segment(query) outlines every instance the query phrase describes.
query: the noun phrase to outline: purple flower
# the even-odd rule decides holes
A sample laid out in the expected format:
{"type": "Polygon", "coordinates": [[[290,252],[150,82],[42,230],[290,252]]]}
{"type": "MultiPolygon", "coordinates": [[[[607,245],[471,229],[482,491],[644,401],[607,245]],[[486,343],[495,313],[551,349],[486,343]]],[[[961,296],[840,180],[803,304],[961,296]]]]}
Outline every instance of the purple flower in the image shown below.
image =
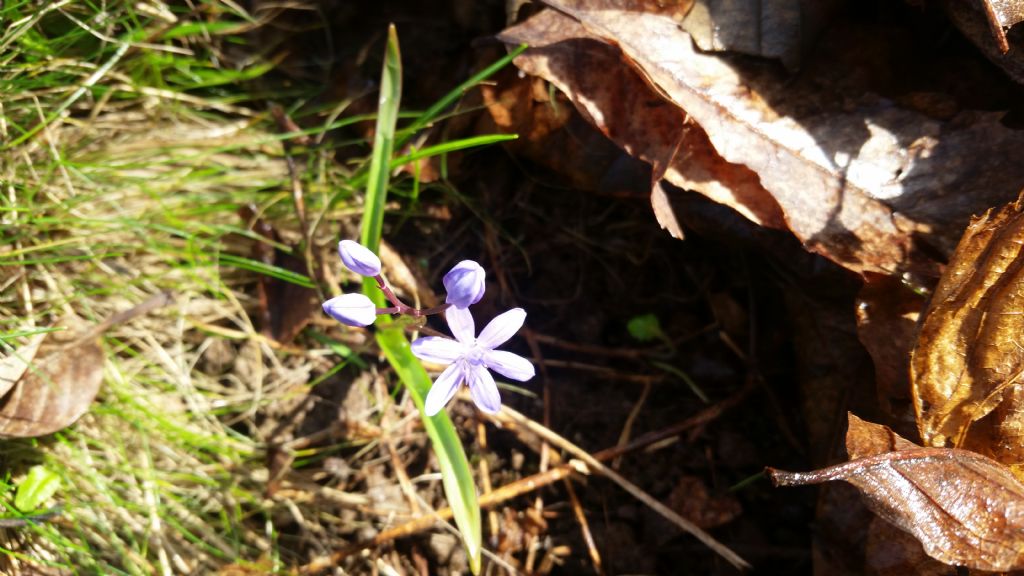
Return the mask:
{"type": "Polygon", "coordinates": [[[453,396],[462,382],[466,382],[469,387],[473,401],[483,412],[496,413],[502,408],[499,391],[488,369],[515,380],[526,381],[535,375],[534,367],[529,360],[511,352],[494,350],[515,334],[525,322],[526,312],[520,308],[514,308],[494,318],[476,338],[473,318],[468,309],[453,307],[445,311],[446,319],[455,339],[440,337],[423,337],[414,341],[411,346],[413,354],[423,361],[449,366],[436,379],[427,396],[424,409],[427,416],[432,416],[440,411],[453,396]]]}
{"type": "Polygon", "coordinates": [[[344,324],[351,326],[363,327],[373,324],[378,316],[375,304],[365,295],[358,293],[349,293],[331,299],[323,303],[323,310],[332,317],[344,324]]]}
{"type": "Polygon", "coordinates": [[[480,301],[485,292],[485,271],[477,262],[470,260],[463,260],[454,266],[443,278],[443,284],[447,292],[446,301],[457,308],[465,308],[480,301]]]}
{"type": "Polygon", "coordinates": [[[378,257],[374,253],[364,246],[352,240],[343,240],[339,242],[338,248],[340,256],[345,266],[354,272],[361,275],[373,277],[379,275],[381,270],[381,263],[378,257]]]}

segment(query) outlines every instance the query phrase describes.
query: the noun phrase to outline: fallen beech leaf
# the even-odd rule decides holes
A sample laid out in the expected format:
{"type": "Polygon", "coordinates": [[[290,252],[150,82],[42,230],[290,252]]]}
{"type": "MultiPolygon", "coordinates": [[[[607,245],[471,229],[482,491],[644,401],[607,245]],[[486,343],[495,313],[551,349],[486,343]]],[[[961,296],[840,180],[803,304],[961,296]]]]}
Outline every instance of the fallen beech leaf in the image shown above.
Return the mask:
{"type": "Polygon", "coordinates": [[[921,448],[919,446],[900,436],[886,426],[867,422],[852,413],[848,413],[848,428],[846,436],[846,446],[848,457],[852,460],[875,456],[895,451],[921,448]]]}
{"type": "Polygon", "coordinates": [[[28,342],[14,351],[6,357],[0,360],[0,398],[8,392],[22,376],[36,355],[41,344],[49,333],[43,332],[32,336],[28,342]]]}
{"type": "MultiPolygon", "coordinates": [[[[560,0],[546,2],[581,22],[589,35],[619,47],[629,63],[701,127],[715,150],[729,165],[743,166],[752,171],[782,209],[789,228],[810,248],[857,272],[872,271],[888,274],[932,266],[931,257],[914,248],[920,239],[946,253],[956,244],[951,232],[967,222],[969,215],[1013,196],[1024,179],[1024,162],[1020,162],[1020,150],[1024,149],[1024,134],[1000,125],[1001,114],[963,113],[944,123],[865,93],[838,94],[809,83],[795,83],[772,67],[700,53],[674,20],[665,16],[618,10],[576,8],[560,0]]],[[[610,109],[593,117],[608,118],[615,113],[610,109]]]]}
{"type": "Polygon", "coordinates": [[[479,90],[489,115],[480,117],[480,124],[476,129],[477,133],[500,132],[518,134],[519,138],[503,143],[503,147],[519,157],[524,158],[564,178],[572,188],[591,191],[602,190],[610,171],[614,169],[618,157],[625,156],[622,151],[574,111],[567,99],[541,78],[521,75],[516,70],[509,68],[495,75],[495,83],[481,85],[479,90]],[[551,154],[551,150],[558,150],[559,154],[551,154]]]}
{"type": "Polygon", "coordinates": [[[1002,28],[1009,28],[1024,20],[1024,3],[1019,0],[977,0],[976,3],[981,4],[984,11],[994,20],[994,24],[1002,28]]]}
{"type": "Polygon", "coordinates": [[[1024,462],[1024,414],[1021,410],[1024,394],[1020,379],[1024,366],[1020,337],[1024,325],[1024,204],[1019,200],[997,211],[989,211],[973,221],[967,229],[934,293],[923,322],[911,360],[912,392],[920,433],[925,445],[938,446],[952,445],[990,454],[1002,463],[1013,464],[1024,462]]]}
{"type": "MultiPolygon", "coordinates": [[[[528,73],[548,80],[566,95],[583,116],[626,152],[652,165],[658,179],[663,177],[676,186],[697,191],[721,203],[729,205],[754,222],[768,227],[784,229],[786,225],[779,205],[761,185],[756,175],[745,167],[727,162],[715,151],[703,130],[692,122],[687,122],[684,112],[667,100],[636,71],[624,62],[621,51],[591,34],[577,21],[553,11],[545,11],[501,33],[498,38],[511,45],[527,44],[532,47],[514,60],[515,65],[528,73]]],[[[655,188],[652,192],[652,204],[660,224],[676,237],[682,237],[681,230],[671,222],[675,217],[670,208],[662,203],[664,191],[655,188]]]]}
{"type": "Polygon", "coordinates": [[[704,51],[731,51],[756,56],[779,59],[790,69],[798,68],[802,49],[819,33],[827,15],[837,2],[794,0],[777,0],[769,2],[758,0],[697,0],[682,22],[681,27],[692,35],[697,46],[704,51]]]}
{"type": "Polygon", "coordinates": [[[102,383],[104,356],[96,338],[87,338],[67,346],[58,344],[43,348],[10,393],[0,400],[0,437],[35,437],[53,433],[74,423],[88,410],[102,383]]]}
{"type": "Polygon", "coordinates": [[[677,218],[666,191],[660,182],[655,182],[652,188],[651,197],[652,208],[657,221],[662,229],[666,230],[673,238],[680,239],[684,238],[685,234],[677,218]]]}
{"type": "Polygon", "coordinates": [[[910,357],[918,332],[918,318],[927,301],[925,297],[907,286],[902,278],[868,275],[856,299],[857,331],[859,339],[872,358],[875,371],[875,387],[879,406],[891,422],[899,422],[898,428],[901,432],[913,435],[917,429],[916,416],[912,399],[909,372],[910,357]]]}
{"type": "MultiPolygon", "coordinates": [[[[1024,3],[1019,0],[975,0],[971,2],[956,1],[946,1],[946,9],[950,11],[954,21],[968,37],[986,52],[990,52],[992,43],[998,50],[998,56],[1005,56],[1010,50],[1010,44],[1005,30],[1024,20],[1024,3]]],[[[998,64],[999,58],[995,58],[998,64]]]]}
{"type": "Polygon", "coordinates": [[[993,2],[986,0],[976,0],[968,2],[963,0],[944,0],[942,4],[949,18],[964,35],[991,61],[1001,68],[1010,77],[1018,83],[1024,83],[1024,27],[1014,26],[1007,32],[1004,28],[1018,18],[1021,4],[1018,0],[1009,0],[993,2]],[[1003,12],[999,7],[1011,7],[1012,11],[1003,12]]]}
{"type": "Polygon", "coordinates": [[[958,573],[956,568],[933,559],[926,554],[920,542],[911,535],[877,516],[872,518],[868,525],[862,572],[879,576],[954,576],[958,573]]]}
{"type": "Polygon", "coordinates": [[[122,323],[166,305],[173,301],[169,293],[158,293],[132,308],[113,314],[102,322],[86,329],[74,331],[61,331],[50,333],[45,343],[39,344],[34,356],[10,392],[0,398],[0,438],[23,438],[43,436],[60,430],[74,423],[89,409],[102,383],[105,356],[99,342],[99,335],[112,326],[122,323]]]}
{"type": "Polygon", "coordinates": [[[870,508],[879,516],[916,537],[930,556],[944,563],[960,565],[979,570],[1004,571],[1024,568],[1024,488],[1007,468],[977,453],[959,449],[921,448],[898,436],[884,426],[867,423],[851,415],[847,441],[853,461],[806,473],[785,472],[769,468],[767,472],[776,486],[795,486],[842,480],[851,483],[860,490],[870,508]],[[875,453],[890,446],[896,451],[875,453]],[[859,459],[852,454],[867,454],[859,459]]]}

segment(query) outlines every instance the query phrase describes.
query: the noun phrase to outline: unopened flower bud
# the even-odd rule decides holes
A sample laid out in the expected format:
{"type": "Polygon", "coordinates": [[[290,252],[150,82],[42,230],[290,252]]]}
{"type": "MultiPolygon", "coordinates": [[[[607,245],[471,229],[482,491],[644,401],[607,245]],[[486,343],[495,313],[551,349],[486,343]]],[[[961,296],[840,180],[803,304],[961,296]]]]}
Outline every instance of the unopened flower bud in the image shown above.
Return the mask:
{"type": "Polygon", "coordinates": [[[377,317],[376,305],[366,296],[359,293],[349,293],[331,299],[323,303],[323,310],[328,314],[343,324],[351,326],[362,327],[373,324],[377,317]]]}
{"type": "Polygon", "coordinates": [[[360,275],[373,277],[379,275],[381,270],[381,263],[379,258],[374,253],[364,246],[352,240],[343,240],[339,242],[338,248],[340,256],[344,264],[347,268],[360,275]]]}
{"type": "Polygon", "coordinates": [[[443,284],[447,292],[446,301],[457,308],[465,308],[480,301],[485,292],[485,271],[477,262],[470,260],[464,260],[455,265],[443,278],[443,284]]]}

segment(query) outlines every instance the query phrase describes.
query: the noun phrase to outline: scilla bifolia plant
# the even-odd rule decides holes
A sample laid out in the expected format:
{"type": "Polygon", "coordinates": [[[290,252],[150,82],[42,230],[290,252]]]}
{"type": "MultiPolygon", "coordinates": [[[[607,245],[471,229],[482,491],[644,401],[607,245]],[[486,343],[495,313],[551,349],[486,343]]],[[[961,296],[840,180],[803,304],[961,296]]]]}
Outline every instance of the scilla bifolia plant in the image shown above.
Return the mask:
{"type": "Polygon", "coordinates": [[[419,338],[410,344],[413,354],[422,361],[448,366],[435,380],[425,400],[424,411],[428,417],[438,413],[454,395],[463,382],[469,386],[471,397],[478,408],[487,413],[497,413],[501,406],[500,395],[489,369],[513,380],[526,381],[533,377],[536,371],[530,361],[516,354],[495,349],[514,335],[524,323],[527,313],[520,308],[514,308],[495,317],[477,336],[473,317],[467,307],[480,301],[485,291],[485,272],[479,264],[471,260],[460,261],[444,276],[443,283],[447,292],[445,305],[419,310],[401,302],[382,276],[380,259],[367,248],[350,239],[339,242],[339,253],[345,266],[358,274],[373,278],[392,306],[378,309],[368,296],[357,293],[343,294],[322,304],[326,313],[346,325],[362,327],[372,324],[380,314],[393,314],[420,317],[443,312],[454,338],[429,336],[419,338]]]}

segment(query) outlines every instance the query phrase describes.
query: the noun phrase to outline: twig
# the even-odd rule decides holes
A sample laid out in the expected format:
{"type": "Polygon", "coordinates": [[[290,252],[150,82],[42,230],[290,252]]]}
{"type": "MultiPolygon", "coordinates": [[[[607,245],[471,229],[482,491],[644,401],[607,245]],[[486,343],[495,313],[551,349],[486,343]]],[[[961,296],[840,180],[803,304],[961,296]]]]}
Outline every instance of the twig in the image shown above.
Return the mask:
{"type": "Polygon", "coordinates": [[[660,381],[664,379],[664,375],[649,375],[628,373],[605,367],[580,362],[549,359],[542,359],[537,363],[541,366],[545,367],[562,368],[588,372],[593,373],[598,377],[640,383],[655,381],[660,381]]]}
{"type": "MultiPolygon", "coordinates": [[[[493,488],[491,482],[489,465],[486,458],[481,458],[479,462],[479,470],[481,487],[484,498],[492,492],[493,488]]],[[[488,442],[487,438],[486,427],[482,421],[478,421],[476,429],[479,446],[482,454],[486,454],[488,450],[488,442]]],[[[491,537],[496,541],[498,537],[500,528],[497,514],[492,510],[488,512],[488,520],[490,529],[491,537]]]]}
{"type": "MultiPolygon", "coordinates": [[[[639,398],[629,413],[621,431],[618,445],[623,446],[628,443],[632,432],[632,428],[635,421],[647,400],[651,387],[650,382],[645,382],[639,398]]],[[[621,462],[621,457],[617,457],[612,463],[612,468],[619,470],[621,462]]]]}
{"type": "Polygon", "coordinates": [[[527,339],[531,338],[541,343],[565,350],[601,357],[619,357],[629,359],[641,360],[653,356],[659,356],[659,352],[655,349],[647,349],[612,347],[600,346],[566,341],[558,338],[537,332],[525,327],[520,330],[527,339]]]}
{"type": "Polygon", "coordinates": [[[13,528],[33,525],[37,523],[44,522],[54,519],[60,516],[63,512],[62,508],[56,507],[43,512],[21,518],[0,518],[0,528],[13,528]]]}
{"type": "Polygon", "coordinates": [[[569,478],[565,478],[563,482],[569,496],[572,509],[576,518],[580,525],[582,537],[587,546],[588,552],[596,573],[600,576],[604,574],[600,555],[595,543],[584,512],[573,487],[572,482],[569,478]]]}
{"type": "Polygon", "coordinates": [[[411,513],[417,516],[420,512],[420,508],[415,495],[415,490],[390,434],[391,426],[388,410],[391,404],[385,402],[391,397],[385,392],[383,378],[376,378],[378,403],[381,407],[381,428],[385,433],[380,437],[390,457],[395,475],[404,494],[409,504],[411,513]]]}
{"type": "Polygon", "coordinates": [[[607,477],[650,508],[695,537],[738,569],[749,569],[751,566],[734,552],[722,544],[694,523],[684,518],[619,474],[599,461],[586,451],[551,430],[510,408],[505,406],[500,414],[508,417],[559,448],[568,452],[583,462],[591,469],[607,477]]]}
{"type": "Polygon", "coordinates": [[[70,346],[72,346],[98,336],[113,326],[127,322],[139,316],[141,316],[160,308],[168,305],[173,302],[173,298],[171,294],[167,292],[162,292],[152,296],[143,302],[129,309],[118,312],[110,316],[101,322],[95,325],[76,338],[70,346]]]}
{"type": "MultiPolygon", "coordinates": [[[[526,336],[534,360],[540,368],[542,380],[542,392],[543,422],[546,427],[550,427],[551,413],[550,378],[546,363],[536,339],[530,335],[526,336]]],[[[524,566],[526,571],[532,573],[536,556],[537,546],[539,535],[531,531],[527,537],[527,556],[524,566]]],[[[552,452],[548,443],[542,440],[540,448],[540,456],[539,469],[542,473],[548,471],[552,458],[552,452]]],[[[538,517],[542,517],[544,505],[542,494],[538,493],[535,498],[534,507],[538,517]]],[[[565,483],[569,483],[567,478],[565,483]]]]}
{"type": "MultiPolygon", "coordinates": [[[[323,270],[322,253],[313,251],[313,230],[310,226],[307,215],[301,178],[292,154],[293,142],[302,145],[307,145],[311,142],[307,135],[299,135],[291,138],[282,140],[283,149],[290,180],[293,203],[303,238],[303,256],[309,276],[316,281],[322,279],[319,270],[323,270]]],[[[280,106],[275,105],[271,109],[271,113],[274,117],[279,129],[283,133],[299,132],[300,128],[291,120],[280,106]]],[[[325,298],[318,284],[315,288],[320,299],[325,298]]]]}

